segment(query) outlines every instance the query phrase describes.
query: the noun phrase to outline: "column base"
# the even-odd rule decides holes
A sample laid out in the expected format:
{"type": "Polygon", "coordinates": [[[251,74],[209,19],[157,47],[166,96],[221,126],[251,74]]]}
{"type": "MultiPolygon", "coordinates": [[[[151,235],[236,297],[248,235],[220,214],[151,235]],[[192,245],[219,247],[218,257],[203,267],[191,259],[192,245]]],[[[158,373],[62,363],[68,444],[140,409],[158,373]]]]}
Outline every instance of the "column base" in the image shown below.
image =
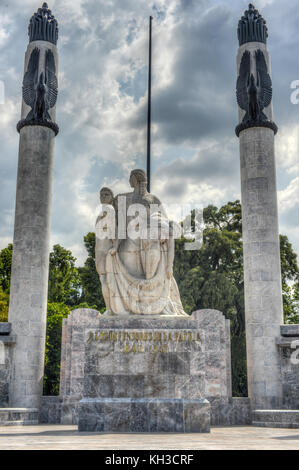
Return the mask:
{"type": "Polygon", "coordinates": [[[39,415],[39,410],[35,408],[0,408],[0,426],[6,426],[13,425],[11,426],[22,425],[35,425],[39,423],[38,417],[39,415]]]}
{"type": "Polygon", "coordinates": [[[253,410],[253,416],[252,425],[254,426],[276,428],[282,428],[299,429],[299,410],[253,410]]]}

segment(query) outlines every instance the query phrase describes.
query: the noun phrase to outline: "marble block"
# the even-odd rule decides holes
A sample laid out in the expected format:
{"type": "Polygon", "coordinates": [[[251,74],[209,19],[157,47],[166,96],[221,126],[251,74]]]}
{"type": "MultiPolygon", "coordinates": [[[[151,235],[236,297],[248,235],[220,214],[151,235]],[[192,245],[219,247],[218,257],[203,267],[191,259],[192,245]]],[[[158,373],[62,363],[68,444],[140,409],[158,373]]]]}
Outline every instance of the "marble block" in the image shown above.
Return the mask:
{"type": "Polygon", "coordinates": [[[79,424],[78,429],[82,432],[113,432],[117,433],[122,432],[176,432],[181,433],[186,432],[190,432],[202,433],[210,431],[210,403],[205,399],[195,399],[191,400],[183,399],[170,399],[162,398],[156,399],[136,398],[84,398],[79,403],[79,424]]]}

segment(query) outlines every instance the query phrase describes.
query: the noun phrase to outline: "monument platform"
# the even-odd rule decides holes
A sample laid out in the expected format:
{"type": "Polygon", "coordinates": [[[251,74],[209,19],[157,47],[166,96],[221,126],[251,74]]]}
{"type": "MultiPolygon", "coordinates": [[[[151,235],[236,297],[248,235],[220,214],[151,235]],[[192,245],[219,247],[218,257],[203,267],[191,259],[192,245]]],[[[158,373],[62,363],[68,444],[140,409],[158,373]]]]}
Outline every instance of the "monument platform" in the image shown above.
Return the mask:
{"type": "MultiPolygon", "coordinates": [[[[150,433],[144,436],[134,433],[79,433],[76,425],[44,424],[36,426],[27,426],[22,429],[18,426],[0,427],[0,450],[59,450],[73,450],[86,459],[83,450],[115,451],[126,450],[131,452],[126,455],[132,455],[132,448],[136,451],[143,450],[162,450],[178,451],[180,450],[190,452],[224,450],[299,450],[298,429],[269,429],[251,426],[222,426],[212,427],[210,433],[193,434],[173,433],[150,433]]],[[[22,459],[25,453],[21,453],[22,459]]]]}
{"type": "Polygon", "coordinates": [[[205,398],[205,367],[204,336],[197,321],[189,317],[173,317],[161,316],[151,317],[134,315],[119,318],[101,316],[96,320],[99,327],[85,330],[85,348],[83,398],[79,403],[78,412],[78,427],[80,431],[131,432],[210,432],[210,404],[205,398]]]}

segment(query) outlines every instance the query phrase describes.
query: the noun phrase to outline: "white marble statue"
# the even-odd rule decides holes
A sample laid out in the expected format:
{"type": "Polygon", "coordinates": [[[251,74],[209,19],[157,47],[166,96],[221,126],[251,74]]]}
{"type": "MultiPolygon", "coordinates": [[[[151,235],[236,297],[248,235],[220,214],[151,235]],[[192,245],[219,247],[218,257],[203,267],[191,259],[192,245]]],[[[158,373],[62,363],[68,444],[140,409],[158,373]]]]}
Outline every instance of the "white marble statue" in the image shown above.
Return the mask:
{"type": "Polygon", "coordinates": [[[106,205],[97,220],[96,231],[96,266],[101,281],[103,294],[107,309],[106,314],[111,315],[133,314],[152,315],[187,315],[183,309],[177,285],[173,275],[174,247],[174,240],[172,230],[172,223],[168,219],[159,199],[153,195],[147,192],[147,179],[144,170],[132,170],[130,178],[130,184],[133,189],[132,192],[121,194],[114,198],[112,191],[108,188],[101,188],[101,203],[106,205]],[[124,233],[123,237],[119,235],[120,218],[125,216],[124,233]],[[110,205],[113,209],[113,216],[107,219],[107,213],[110,205]],[[141,211],[136,215],[135,204],[141,205],[141,211]],[[109,225],[113,226],[111,231],[109,225]],[[136,229],[138,233],[136,238],[136,229]]]}

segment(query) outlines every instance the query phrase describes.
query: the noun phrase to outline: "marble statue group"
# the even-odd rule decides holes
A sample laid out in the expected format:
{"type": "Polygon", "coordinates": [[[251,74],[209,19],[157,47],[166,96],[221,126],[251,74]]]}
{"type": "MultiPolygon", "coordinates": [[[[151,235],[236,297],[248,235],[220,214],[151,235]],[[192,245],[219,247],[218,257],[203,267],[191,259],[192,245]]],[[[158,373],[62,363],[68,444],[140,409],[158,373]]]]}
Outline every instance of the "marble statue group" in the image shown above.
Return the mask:
{"type": "Polygon", "coordinates": [[[130,184],[134,191],[114,197],[110,189],[105,187],[101,189],[100,196],[103,210],[97,220],[96,233],[96,267],[99,274],[108,315],[119,314],[142,314],[185,315],[177,285],[173,275],[174,245],[173,223],[167,219],[167,215],[159,199],[152,194],[147,192],[147,179],[144,170],[136,169],[131,172],[130,184]],[[119,220],[123,219],[123,215],[127,215],[125,225],[125,235],[121,238],[116,227],[119,220]],[[144,225],[138,236],[129,228],[144,225]],[[107,216],[107,205],[113,206],[113,218],[107,216]],[[125,202],[125,207],[121,208],[119,204],[120,196],[125,202]],[[149,228],[153,226],[157,228],[154,237],[149,228]],[[135,212],[135,206],[140,208],[138,216],[138,223],[135,212]],[[102,235],[98,227],[106,229],[106,234],[102,235]],[[114,225],[113,230],[110,225],[114,225]]]}

